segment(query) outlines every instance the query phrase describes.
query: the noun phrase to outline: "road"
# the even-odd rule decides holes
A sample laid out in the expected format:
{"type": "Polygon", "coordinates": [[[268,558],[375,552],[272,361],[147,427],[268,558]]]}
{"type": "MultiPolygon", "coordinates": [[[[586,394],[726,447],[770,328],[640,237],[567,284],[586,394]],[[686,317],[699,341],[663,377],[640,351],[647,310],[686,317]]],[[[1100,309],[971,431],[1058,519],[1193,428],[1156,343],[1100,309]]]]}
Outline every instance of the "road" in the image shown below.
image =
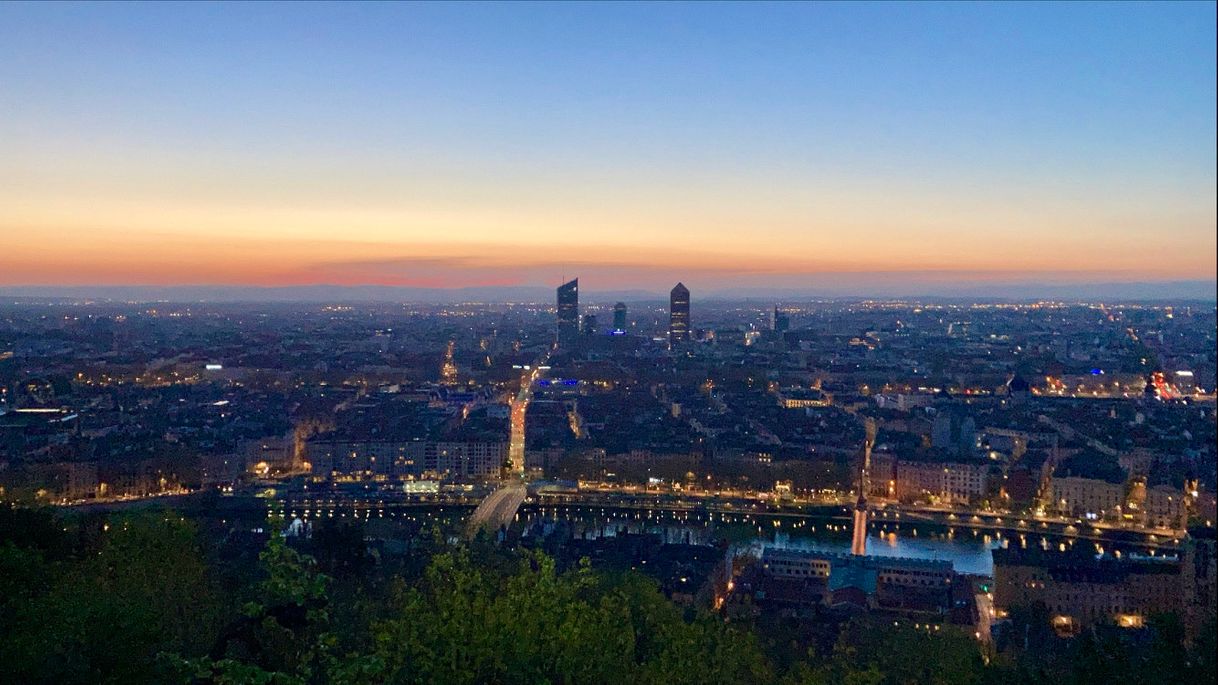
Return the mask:
{"type": "Polygon", "coordinates": [[[509,461],[512,473],[523,474],[525,466],[525,457],[526,417],[527,407],[531,399],[534,385],[548,367],[549,352],[544,352],[533,365],[526,366],[522,374],[521,387],[511,404],[509,454],[509,461]]]}
{"type": "Polygon", "coordinates": [[[479,529],[486,528],[490,530],[497,530],[501,527],[509,524],[514,518],[518,509],[523,502],[527,493],[527,487],[522,483],[508,483],[489,495],[479,505],[471,517],[469,524],[469,530],[471,535],[476,533],[479,529]]]}

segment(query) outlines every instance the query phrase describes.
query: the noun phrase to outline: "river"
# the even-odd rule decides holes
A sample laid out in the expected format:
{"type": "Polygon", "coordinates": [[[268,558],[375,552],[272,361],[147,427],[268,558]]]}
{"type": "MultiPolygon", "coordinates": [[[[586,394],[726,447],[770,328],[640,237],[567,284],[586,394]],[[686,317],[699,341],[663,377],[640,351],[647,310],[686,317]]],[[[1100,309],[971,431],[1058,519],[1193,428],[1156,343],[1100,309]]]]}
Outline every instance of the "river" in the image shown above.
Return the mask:
{"type": "MultiPolygon", "coordinates": [[[[574,537],[591,538],[628,533],[653,533],[668,543],[709,544],[727,540],[737,548],[758,551],[768,546],[849,554],[851,546],[850,522],[836,517],[774,517],[761,514],[709,514],[698,512],[617,509],[605,507],[552,506],[524,509],[517,515],[517,526],[528,534],[551,534],[561,523],[574,537]]],[[[1150,549],[1123,543],[1103,543],[1057,535],[963,528],[949,529],[932,524],[898,524],[881,521],[869,525],[867,553],[879,556],[942,560],[949,561],[959,573],[992,576],[993,568],[991,549],[1006,545],[1038,546],[1064,551],[1077,545],[1094,546],[1096,550],[1164,554],[1150,549]]]]}

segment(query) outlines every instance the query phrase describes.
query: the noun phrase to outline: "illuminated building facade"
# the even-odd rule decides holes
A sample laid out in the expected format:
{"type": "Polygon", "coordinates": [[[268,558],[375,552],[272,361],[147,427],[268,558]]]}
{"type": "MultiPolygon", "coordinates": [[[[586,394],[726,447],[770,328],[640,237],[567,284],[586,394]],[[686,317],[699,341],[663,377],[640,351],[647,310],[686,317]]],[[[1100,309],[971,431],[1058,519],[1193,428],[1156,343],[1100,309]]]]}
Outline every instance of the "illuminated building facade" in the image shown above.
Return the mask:
{"type": "Polygon", "coordinates": [[[495,476],[508,457],[509,447],[508,442],[449,442],[406,440],[345,440],[315,439],[308,442],[307,455],[313,477],[319,480],[403,480],[431,475],[470,478],[483,478],[495,476]]]}
{"type": "Polygon", "coordinates": [[[799,603],[820,603],[831,606],[850,602],[866,609],[895,611],[905,616],[920,614],[933,615],[938,619],[947,618],[954,606],[954,591],[957,585],[966,586],[947,561],[836,554],[826,552],[768,547],[762,551],[759,570],[763,579],[758,585],[763,589],[761,599],[784,601],[794,600],[799,603]]]}
{"type": "Polygon", "coordinates": [[[569,344],[578,337],[579,329],[578,277],[558,287],[556,291],[557,297],[557,340],[560,345],[569,344]]]}
{"type": "Polygon", "coordinates": [[[1120,559],[1105,556],[1099,559],[1087,554],[1073,555],[1048,553],[1037,548],[993,549],[995,586],[994,607],[1004,613],[1012,608],[1043,604],[1051,614],[1054,628],[1061,634],[1071,634],[1098,622],[1110,622],[1122,627],[1141,628],[1150,615],[1158,613],[1182,614],[1184,590],[1181,561],[1172,558],[1127,556],[1120,559]]]}
{"type": "Polygon", "coordinates": [[[986,495],[990,482],[990,464],[982,461],[959,462],[921,461],[910,459],[901,459],[890,453],[882,453],[873,457],[872,472],[878,476],[871,481],[870,493],[905,502],[924,501],[928,500],[936,503],[967,504],[979,502],[986,495]]]}
{"type": "Polygon", "coordinates": [[[690,291],[680,282],[670,291],[670,317],[669,340],[670,344],[674,345],[688,341],[690,337],[690,291]]]}
{"type": "Polygon", "coordinates": [[[1050,509],[1063,516],[1086,518],[1090,520],[1112,518],[1118,518],[1127,501],[1127,488],[1125,482],[1113,482],[1090,478],[1053,476],[1050,483],[1050,509]]]}

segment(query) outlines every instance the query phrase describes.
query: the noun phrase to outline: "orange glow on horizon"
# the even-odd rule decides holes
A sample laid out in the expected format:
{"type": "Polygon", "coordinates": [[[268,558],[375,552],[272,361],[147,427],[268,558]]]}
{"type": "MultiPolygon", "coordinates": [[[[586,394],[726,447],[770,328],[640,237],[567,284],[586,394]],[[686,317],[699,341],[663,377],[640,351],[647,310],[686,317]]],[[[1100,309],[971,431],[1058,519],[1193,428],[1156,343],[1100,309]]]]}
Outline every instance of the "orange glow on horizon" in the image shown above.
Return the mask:
{"type": "Polygon", "coordinates": [[[1127,292],[1204,292],[1218,276],[1214,3],[909,3],[898,13],[870,3],[689,3],[442,3],[310,4],[4,3],[0,5],[0,288],[19,286],[228,286],[374,285],[436,288],[550,286],[577,274],[589,290],[665,292],[680,280],[696,291],[913,292],[972,295],[961,283],[1004,297],[1007,285],[1157,284],[1127,292]]]}
{"type": "Polygon", "coordinates": [[[499,245],[365,243],[342,241],[285,241],[250,238],[203,239],[191,236],[169,236],[159,240],[135,236],[100,236],[95,240],[79,239],[56,243],[14,243],[0,258],[0,283],[11,285],[208,285],[287,286],[324,284],[344,286],[369,285],[437,288],[475,286],[481,287],[550,284],[565,275],[582,275],[598,288],[649,287],[680,278],[738,284],[798,284],[800,276],[881,273],[897,276],[905,272],[931,282],[1001,282],[1042,278],[1060,282],[1124,281],[1205,277],[1205,258],[1196,258],[1195,275],[1182,275],[1178,263],[1159,268],[1140,268],[1138,263],[1121,264],[1127,268],[1089,271],[1076,268],[1065,259],[1042,260],[1026,269],[1017,269],[1012,255],[1005,253],[975,260],[966,268],[955,268],[944,259],[897,262],[802,259],[745,246],[735,255],[666,247],[632,249],[615,246],[558,247],[546,250],[527,246],[499,245]]]}
{"type": "Polygon", "coordinates": [[[814,202],[792,191],[761,205],[745,192],[679,189],[666,196],[648,192],[634,205],[619,207],[598,198],[572,199],[555,189],[552,202],[522,185],[520,202],[474,197],[467,202],[394,201],[378,194],[368,198],[333,196],[238,203],[233,190],[193,199],[158,195],[145,198],[120,183],[110,194],[92,190],[56,196],[0,188],[0,230],[6,245],[0,253],[0,285],[226,285],[283,286],[316,284],[439,287],[536,285],[554,283],[564,275],[581,274],[598,288],[652,288],[679,280],[755,286],[799,286],[802,278],[835,274],[910,274],[931,283],[1032,281],[1087,282],[1213,279],[1217,270],[1214,231],[1199,236],[1197,226],[1214,225],[1214,210],[1183,212],[1167,220],[1117,206],[1100,210],[1050,207],[1040,213],[979,196],[948,202],[944,197],[908,189],[879,204],[847,187],[814,202]]]}

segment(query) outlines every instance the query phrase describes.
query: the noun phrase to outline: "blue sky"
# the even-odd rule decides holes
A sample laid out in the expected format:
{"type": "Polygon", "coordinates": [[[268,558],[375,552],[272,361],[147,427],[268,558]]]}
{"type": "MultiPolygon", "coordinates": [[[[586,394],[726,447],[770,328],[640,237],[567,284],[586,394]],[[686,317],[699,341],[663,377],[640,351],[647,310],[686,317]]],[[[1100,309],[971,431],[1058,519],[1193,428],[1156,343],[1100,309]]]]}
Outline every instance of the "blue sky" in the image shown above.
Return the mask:
{"type": "Polygon", "coordinates": [[[393,283],[403,269],[434,285],[525,281],[588,265],[607,280],[671,279],[650,255],[665,254],[697,278],[737,278],[748,285],[790,285],[807,271],[1004,271],[1005,277],[1133,277],[1152,242],[1166,265],[1150,278],[1213,277],[1215,241],[1215,3],[375,4],[0,4],[0,188],[0,230],[28,236],[51,228],[100,241],[88,255],[28,246],[5,266],[13,283],[72,274],[112,283],[124,273],[155,283],[176,272],[191,282],[310,282],[310,273],[354,283],[370,259],[386,259],[371,280],[393,283]],[[275,253],[275,259],[222,269],[181,255],[209,243],[236,254],[275,253]],[[100,266],[95,256],[114,244],[144,255],[147,268],[116,253],[100,266]],[[498,255],[521,259],[510,247],[531,255],[529,272],[506,270],[498,255]],[[775,265],[760,275],[738,264],[764,262],[775,265]]]}

